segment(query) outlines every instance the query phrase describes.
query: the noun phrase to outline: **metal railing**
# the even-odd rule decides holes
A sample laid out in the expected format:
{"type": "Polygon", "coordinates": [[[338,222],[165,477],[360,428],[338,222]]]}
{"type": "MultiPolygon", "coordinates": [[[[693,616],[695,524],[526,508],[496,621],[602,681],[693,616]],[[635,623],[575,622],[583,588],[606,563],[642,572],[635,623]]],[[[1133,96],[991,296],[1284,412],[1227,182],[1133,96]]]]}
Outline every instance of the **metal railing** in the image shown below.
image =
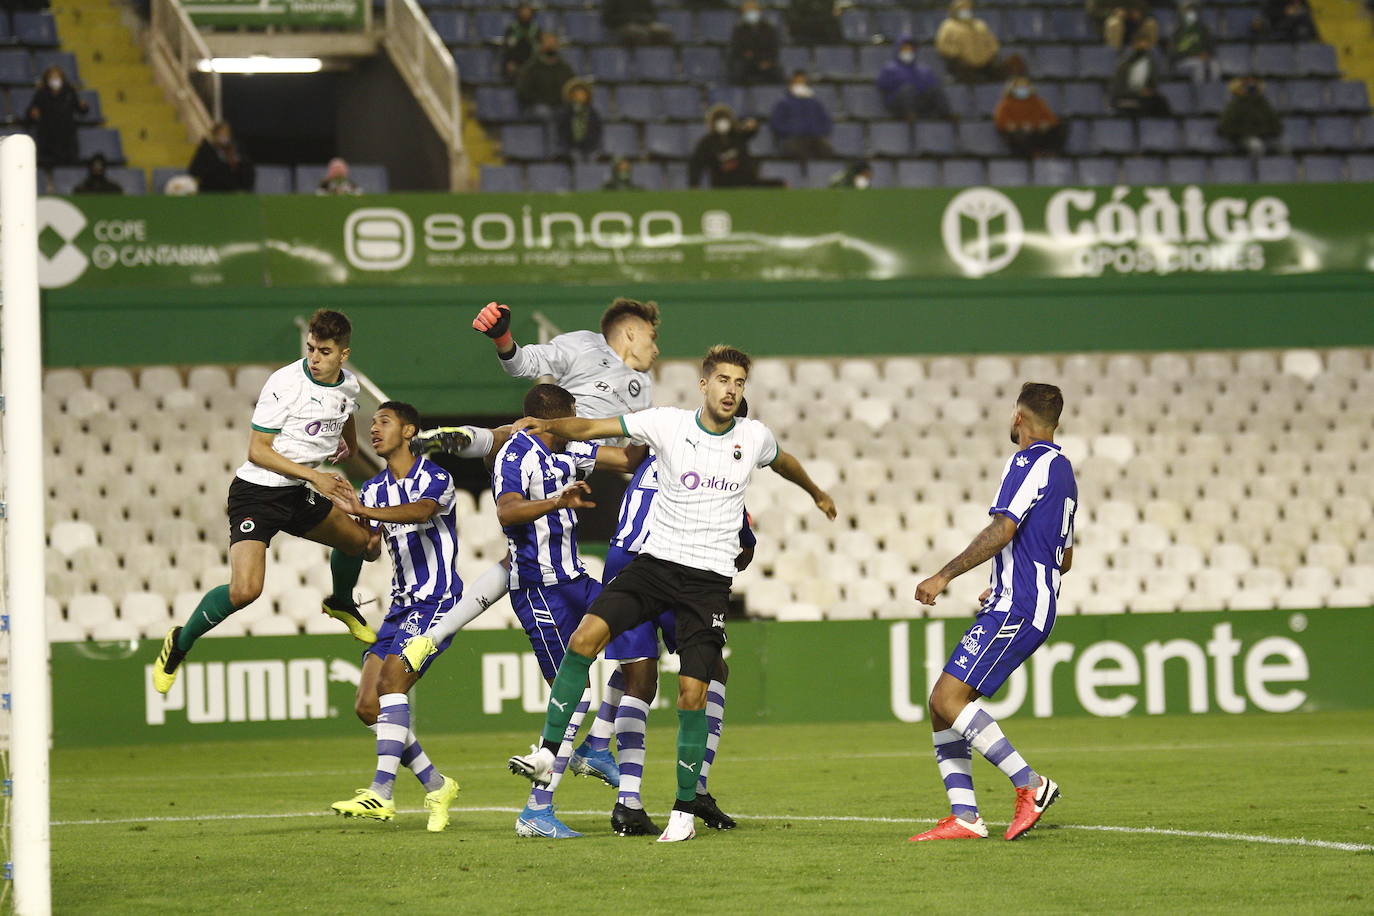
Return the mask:
{"type": "Polygon", "coordinates": [[[416,0],[387,0],[385,46],[394,65],[404,78],[449,151],[450,189],[465,190],[468,182],[465,152],[463,146],[459,76],[453,56],[434,30],[416,0]]]}
{"type": "Polygon", "coordinates": [[[149,57],[158,83],[169,93],[181,119],[188,129],[189,139],[195,141],[207,135],[214,122],[222,118],[222,97],[219,73],[199,71],[200,62],[211,59],[210,50],[178,0],[151,0],[151,25],[148,44],[149,57]]]}

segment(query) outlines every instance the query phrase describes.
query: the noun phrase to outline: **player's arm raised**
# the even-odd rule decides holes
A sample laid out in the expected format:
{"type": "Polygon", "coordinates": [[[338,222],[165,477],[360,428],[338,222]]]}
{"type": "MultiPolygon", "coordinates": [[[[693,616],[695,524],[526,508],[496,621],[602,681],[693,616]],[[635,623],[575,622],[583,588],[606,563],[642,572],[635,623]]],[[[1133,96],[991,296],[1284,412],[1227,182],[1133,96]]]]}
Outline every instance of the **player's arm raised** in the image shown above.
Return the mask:
{"type": "Polygon", "coordinates": [[[497,504],[498,521],[503,527],[527,524],[556,510],[566,509],[594,508],[596,504],[584,498],[590,495],[591,491],[587,483],[579,481],[567,487],[555,497],[536,500],[530,500],[518,493],[510,492],[503,493],[499,498],[497,504]]]}
{"type": "Polygon", "coordinates": [[[815,483],[797,458],[779,448],[778,454],[770,466],[776,473],[804,490],[811,496],[817,507],[832,521],[836,516],[836,509],[833,499],[815,483]]]}
{"type": "Polygon", "coordinates": [[[478,313],[473,322],[473,327],[493,340],[504,371],[514,377],[534,379],[544,375],[560,377],[568,370],[568,356],[565,350],[558,345],[557,340],[551,343],[520,346],[516,344],[510,331],[511,309],[502,303],[490,302],[478,313]]]}
{"type": "Polygon", "coordinates": [[[527,431],[537,435],[547,433],[559,438],[575,441],[587,441],[628,436],[622,417],[595,419],[572,417],[551,420],[529,417],[524,417],[511,425],[512,431],[527,431]]]}
{"type": "Polygon", "coordinates": [[[643,461],[649,450],[647,446],[640,445],[622,448],[618,447],[604,446],[598,449],[595,461],[597,469],[625,473],[629,474],[634,472],[643,461]]]}
{"type": "Polygon", "coordinates": [[[304,480],[328,498],[344,498],[353,493],[352,485],[340,475],[325,473],[297,463],[284,456],[272,447],[277,432],[268,432],[255,428],[251,431],[247,459],[258,466],[290,478],[304,480]]]}
{"type": "Polygon", "coordinates": [[[916,588],[915,599],[926,605],[933,605],[937,597],[954,578],[980,565],[1000,552],[1013,538],[1017,529],[1016,523],[1008,516],[999,514],[994,516],[987,526],[980,532],[960,554],[946,564],[937,574],[922,581],[916,588]]]}

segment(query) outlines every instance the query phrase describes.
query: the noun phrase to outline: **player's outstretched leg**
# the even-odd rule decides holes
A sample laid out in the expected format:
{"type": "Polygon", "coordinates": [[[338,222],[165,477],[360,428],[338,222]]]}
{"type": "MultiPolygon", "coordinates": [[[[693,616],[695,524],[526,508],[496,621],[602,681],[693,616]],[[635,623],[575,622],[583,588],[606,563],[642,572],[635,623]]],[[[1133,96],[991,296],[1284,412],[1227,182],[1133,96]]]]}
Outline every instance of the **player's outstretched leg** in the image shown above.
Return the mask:
{"type": "Polygon", "coordinates": [[[564,735],[588,684],[588,673],[594,659],[570,648],[565,654],[551,688],[551,694],[542,735],[542,744],[531,746],[530,754],[511,756],[507,766],[514,774],[525,777],[537,785],[547,786],[551,780],[555,761],[564,735]]]}
{"type": "Polygon", "coordinates": [[[720,679],[712,679],[708,687],[706,713],[708,732],[706,749],[696,787],[695,813],[707,827],[719,830],[734,829],[737,825],[735,820],[721,811],[715,799],[708,790],[708,775],[720,744],[726,693],[726,683],[720,679]]]}
{"type": "Polygon", "coordinates": [[[181,663],[196,641],[235,612],[256,600],[261,593],[264,581],[267,542],[254,539],[243,539],[230,544],[231,584],[218,586],[207,591],[184,624],[168,631],[152,671],[154,688],[165,695],[175,682],[181,663]]]}
{"type": "Polygon", "coordinates": [[[376,634],[363,618],[353,597],[353,592],[358,580],[364,559],[362,555],[352,556],[336,548],[331,550],[330,563],[333,590],[330,596],[324,599],[322,607],[323,613],[344,623],[353,637],[364,643],[370,644],[376,641],[376,634]]]}
{"type": "Polygon", "coordinates": [[[575,751],[569,763],[568,769],[577,775],[597,779],[614,788],[618,788],[621,781],[621,772],[618,762],[609,749],[610,739],[615,731],[615,721],[618,709],[625,692],[625,679],[618,666],[611,674],[606,683],[602,702],[586,739],[575,751]]]}
{"type": "Polygon", "coordinates": [[[439,645],[452,636],[508,593],[509,589],[509,569],[503,564],[498,562],[474,580],[465,584],[462,597],[456,605],[437,622],[422,634],[405,641],[401,655],[406,671],[411,672],[419,671],[428,657],[436,653],[439,645]]]}
{"type": "Polygon", "coordinates": [[[989,832],[979,814],[973,787],[971,753],[969,743],[960,732],[950,728],[933,732],[933,742],[939,771],[951,805],[951,814],[937,822],[936,827],[909,838],[916,842],[936,840],[986,838],[989,832]]]}

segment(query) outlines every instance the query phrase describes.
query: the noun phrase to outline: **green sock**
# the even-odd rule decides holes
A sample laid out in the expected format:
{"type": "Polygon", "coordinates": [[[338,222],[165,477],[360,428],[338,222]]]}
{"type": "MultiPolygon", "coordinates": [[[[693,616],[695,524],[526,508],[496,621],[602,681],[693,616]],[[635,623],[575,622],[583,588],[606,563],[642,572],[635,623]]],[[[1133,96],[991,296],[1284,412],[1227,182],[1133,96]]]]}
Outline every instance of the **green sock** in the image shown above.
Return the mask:
{"type": "Polygon", "coordinates": [[[551,690],[551,698],[542,735],[545,743],[560,744],[574,713],[589,682],[589,669],[594,659],[569,650],[560,665],[551,690]]]}
{"type": "Polygon", "coordinates": [[[678,763],[676,770],[678,787],[676,797],[680,802],[691,802],[695,800],[699,774],[706,750],[708,735],[708,727],[705,709],[695,710],[684,710],[678,709],[679,729],[677,749],[678,763]]]}
{"type": "Polygon", "coordinates": [[[364,560],[363,556],[350,556],[334,548],[331,552],[330,562],[333,591],[330,598],[351,603],[353,599],[353,592],[358,580],[364,560]]]}
{"type": "Polygon", "coordinates": [[[182,628],[176,640],[178,650],[189,651],[196,640],[221,622],[235,611],[229,597],[229,587],[225,584],[209,590],[203,597],[182,628]]]}

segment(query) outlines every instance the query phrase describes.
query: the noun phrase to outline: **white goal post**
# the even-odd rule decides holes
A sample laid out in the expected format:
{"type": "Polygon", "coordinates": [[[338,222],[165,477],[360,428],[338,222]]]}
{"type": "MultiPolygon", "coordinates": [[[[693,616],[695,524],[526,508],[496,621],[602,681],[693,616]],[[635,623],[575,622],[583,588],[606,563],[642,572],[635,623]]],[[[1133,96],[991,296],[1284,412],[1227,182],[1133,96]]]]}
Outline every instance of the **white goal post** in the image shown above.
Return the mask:
{"type": "Polygon", "coordinates": [[[5,612],[9,619],[11,727],[10,750],[12,784],[10,837],[15,912],[24,916],[47,916],[51,911],[49,781],[50,684],[45,619],[45,552],[42,381],[36,197],[37,181],[34,140],[24,134],[0,139],[0,393],[4,396],[3,445],[5,612]]]}

